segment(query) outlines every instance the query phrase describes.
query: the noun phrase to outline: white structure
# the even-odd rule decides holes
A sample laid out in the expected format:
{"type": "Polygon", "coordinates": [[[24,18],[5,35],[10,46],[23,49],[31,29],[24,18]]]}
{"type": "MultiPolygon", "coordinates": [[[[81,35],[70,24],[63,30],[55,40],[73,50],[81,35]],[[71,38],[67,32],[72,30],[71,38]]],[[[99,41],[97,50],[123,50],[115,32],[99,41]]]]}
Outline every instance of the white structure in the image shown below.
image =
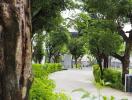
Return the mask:
{"type": "MultiPolygon", "coordinates": [[[[111,61],[110,66],[115,67],[122,67],[122,65],[121,61],[115,58],[111,57],[111,61]]],[[[130,57],[130,61],[129,68],[132,68],[132,57],[130,57]]]]}
{"type": "Polygon", "coordinates": [[[117,59],[112,57],[111,59],[111,63],[110,66],[115,67],[121,67],[122,65],[121,61],[117,59]]]}
{"type": "Polygon", "coordinates": [[[81,66],[83,67],[87,67],[89,64],[89,59],[88,61],[87,55],[84,55],[81,60],[81,66]]]}
{"type": "Polygon", "coordinates": [[[63,61],[64,69],[68,69],[71,68],[72,64],[72,55],[68,54],[64,54],[64,60],[63,58],[64,63],[63,61]]]}

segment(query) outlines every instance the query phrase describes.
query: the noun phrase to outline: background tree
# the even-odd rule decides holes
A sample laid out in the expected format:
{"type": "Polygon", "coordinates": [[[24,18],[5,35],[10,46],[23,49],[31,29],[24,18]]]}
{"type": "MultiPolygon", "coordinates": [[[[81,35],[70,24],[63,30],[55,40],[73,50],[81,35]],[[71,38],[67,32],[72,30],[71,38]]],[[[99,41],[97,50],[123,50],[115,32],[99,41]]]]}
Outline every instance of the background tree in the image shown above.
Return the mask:
{"type": "Polygon", "coordinates": [[[46,45],[48,58],[49,60],[48,59],[49,63],[52,57],[54,61],[55,62],[59,62],[59,58],[61,54],[62,49],[63,49],[68,42],[69,37],[68,34],[68,30],[64,27],[60,26],[62,27],[59,27],[55,30],[51,32],[48,34],[47,33],[46,45]]]}
{"type": "Polygon", "coordinates": [[[96,59],[100,67],[100,69],[103,75],[103,68],[108,68],[108,61],[109,61],[108,59],[110,55],[114,52],[118,52],[120,48],[121,40],[119,36],[115,33],[108,32],[104,31],[98,31],[94,33],[93,33],[89,36],[89,40],[88,40],[89,42],[88,43],[90,52],[96,59]],[[102,62],[104,62],[103,66],[102,63],[102,62]]]}
{"type": "Polygon", "coordinates": [[[120,55],[116,53],[113,54],[113,56],[120,60],[122,63],[122,81],[124,85],[125,79],[124,81],[125,77],[125,74],[128,74],[129,72],[130,54],[132,47],[132,30],[128,31],[129,36],[127,37],[124,31],[123,30],[124,24],[130,22],[128,23],[132,24],[132,1],[130,0],[123,0],[119,1],[115,0],[97,0],[99,1],[95,0],[82,0],[84,3],[84,8],[87,12],[91,13],[95,16],[100,15],[101,18],[105,19],[109,19],[113,20],[113,21],[116,25],[117,30],[120,36],[122,36],[123,39],[125,43],[125,47],[124,54],[122,55],[120,55]]]}
{"type": "Polygon", "coordinates": [[[31,0],[32,8],[32,19],[33,29],[33,33],[38,33],[38,31],[42,31],[44,30],[48,32],[55,29],[55,28],[59,26],[62,21],[61,11],[63,11],[67,9],[73,8],[74,6],[74,4],[72,0],[31,0]]]}
{"type": "Polygon", "coordinates": [[[41,62],[43,58],[45,53],[43,52],[45,52],[44,49],[44,43],[45,35],[42,33],[38,33],[40,34],[37,34],[34,36],[33,43],[34,41],[33,46],[33,59],[35,63],[41,63],[41,62]]]}
{"type": "Polygon", "coordinates": [[[77,61],[79,57],[82,58],[86,51],[85,44],[85,42],[84,42],[82,37],[71,37],[70,41],[69,39],[68,47],[69,51],[72,55],[75,60],[75,63],[77,69],[77,61]]]}
{"type": "Polygon", "coordinates": [[[119,49],[121,44],[121,40],[120,36],[116,33],[113,23],[111,20],[102,19],[98,18],[92,18],[91,14],[84,13],[80,13],[76,19],[75,21],[76,23],[76,28],[79,30],[80,34],[84,36],[84,40],[87,41],[88,41],[88,48],[91,53],[96,59],[98,63],[100,66],[101,72],[103,72],[103,67],[106,68],[108,68],[108,57],[114,53],[114,52],[118,52],[119,49]],[[103,60],[104,64],[102,66],[102,62],[103,60]]]}

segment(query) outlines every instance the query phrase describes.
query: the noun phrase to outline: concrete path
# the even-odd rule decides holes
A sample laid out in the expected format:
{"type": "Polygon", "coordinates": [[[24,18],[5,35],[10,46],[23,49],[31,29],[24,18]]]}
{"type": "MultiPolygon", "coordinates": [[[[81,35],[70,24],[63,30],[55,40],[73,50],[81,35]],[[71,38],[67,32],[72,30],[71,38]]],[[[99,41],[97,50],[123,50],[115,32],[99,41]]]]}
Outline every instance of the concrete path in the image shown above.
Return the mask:
{"type": "MultiPolygon", "coordinates": [[[[56,84],[56,90],[54,91],[58,92],[62,91],[66,93],[72,97],[72,100],[90,100],[92,99],[84,98],[86,99],[81,99],[81,96],[85,93],[79,92],[72,92],[73,90],[78,89],[80,88],[85,90],[89,92],[91,95],[98,96],[99,94],[97,90],[97,89],[93,83],[93,78],[92,69],[90,68],[85,68],[81,70],[77,70],[73,69],[67,70],[56,72],[50,75],[50,78],[54,80],[56,84]]],[[[115,96],[116,98],[116,100],[132,100],[132,94],[122,92],[111,88],[106,87],[102,89],[101,90],[101,95],[104,95],[109,97],[111,96],[115,96]],[[121,99],[123,98],[128,98],[126,99],[121,99]]],[[[98,100],[100,99],[95,99],[98,100]]]]}

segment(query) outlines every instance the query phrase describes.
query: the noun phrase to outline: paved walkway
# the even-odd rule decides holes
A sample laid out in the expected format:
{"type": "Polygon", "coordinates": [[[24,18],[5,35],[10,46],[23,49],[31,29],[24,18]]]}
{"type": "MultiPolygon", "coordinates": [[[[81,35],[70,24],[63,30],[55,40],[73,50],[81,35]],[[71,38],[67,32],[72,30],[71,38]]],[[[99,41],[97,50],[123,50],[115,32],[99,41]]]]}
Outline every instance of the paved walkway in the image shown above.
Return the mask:
{"type": "MultiPolygon", "coordinates": [[[[63,91],[72,97],[72,100],[90,100],[88,99],[81,99],[81,97],[83,93],[81,92],[72,92],[73,90],[81,88],[88,91],[89,92],[93,95],[98,96],[98,92],[96,88],[93,84],[93,78],[92,69],[90,68],[85,68],[82,70],[77,70],[73,69],[67,70],[56,72],[50,75],[50,78],[54,80],[56,84],[56,90],[54,90],[58,92],[63,91]]],[[[132,94],[126,93],[110,88],[106,87],[101,90],[101,95],[104,95],[109,97],[111,96],[115,96],[116,98],[116,100],[121,100],[121,98],[127,98],[129,99],[128,100],[132,100],[132,94]]],[[[123,99],[123,100],[127,100],[127,99],[123,99]]],[[[97,98],[96,100],[98,100],[97,98]]]]}

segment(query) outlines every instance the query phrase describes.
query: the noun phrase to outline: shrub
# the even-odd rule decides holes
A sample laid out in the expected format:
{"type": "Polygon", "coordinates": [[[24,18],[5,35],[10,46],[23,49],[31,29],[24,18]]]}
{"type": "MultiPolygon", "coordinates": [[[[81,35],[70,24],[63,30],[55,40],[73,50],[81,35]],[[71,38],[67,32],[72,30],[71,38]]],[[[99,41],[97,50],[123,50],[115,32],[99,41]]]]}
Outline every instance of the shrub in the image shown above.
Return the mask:
{"type": "Polygon", "coordinates": [[[99,66],[100,65],[93,65],[93,74],[96,82],[100,82],[101,78],[101,72],[99,66]]]}
{"type": "MultiPolygon", "coordinates": [[[[113,88],[122,90],[123,89],[122,80],[121,72],[120,71],[109,68],[108,69],[104,69],[103,72],[103,78],[104,82],[109,82],[110,83],[109,86],[113,88]]],[[[101,72],[99,66],[100,65],[93,65],[93,73],[95,80],[95,81],[100,83],[101,79],[101,72]]]]}
{"type": "Polygon", "coordinates": [[[123,89],[122,80],[121,72],[117,70],[111,69],[105,69],[103,72],[104,75],[103,76],[104,81],[106,82],[110,82],[111,84],[109,85],[113,88],[120,89],[122,90],[123,89]]]}
{"type": "Polygon", "coordinates": [[[48,76],[48,72],[44,69],[42,64],[33,64],[32,67],[33,74],[35,78],[43,78],[48,76]]]}
{"type": "Polygon", "coordinates": [[[33,64],[33,69],[34,79],[30,92],[29,96],[29,100],[70,100],[72,99],[68,98],[68,96],[63,93],[56,93],[54,92],[55,86],[54,81],[49,79],[48,78],[48,74],[62,69],[62,68],[61,64],[43,64],[45,65],[37,64],[33,64]]]}
{"type": "Polygon", "coordinates": [[[62,70],[62,65],[59,63],[48,63],[44,64],[43,68],[49,73],[51,73],[62,70]]]}
{"type": "Polygon", "coordinates": [[[33,72],[36,78],[37,75],[38,77],[43,76],[42,74],[46,75],[45,74],[47,75],[47,74],[51,73],[62,70],[62,65],[59,63],[48,63],[44,64],[35,64],[31,65],[33,66],[33,72]]]}

